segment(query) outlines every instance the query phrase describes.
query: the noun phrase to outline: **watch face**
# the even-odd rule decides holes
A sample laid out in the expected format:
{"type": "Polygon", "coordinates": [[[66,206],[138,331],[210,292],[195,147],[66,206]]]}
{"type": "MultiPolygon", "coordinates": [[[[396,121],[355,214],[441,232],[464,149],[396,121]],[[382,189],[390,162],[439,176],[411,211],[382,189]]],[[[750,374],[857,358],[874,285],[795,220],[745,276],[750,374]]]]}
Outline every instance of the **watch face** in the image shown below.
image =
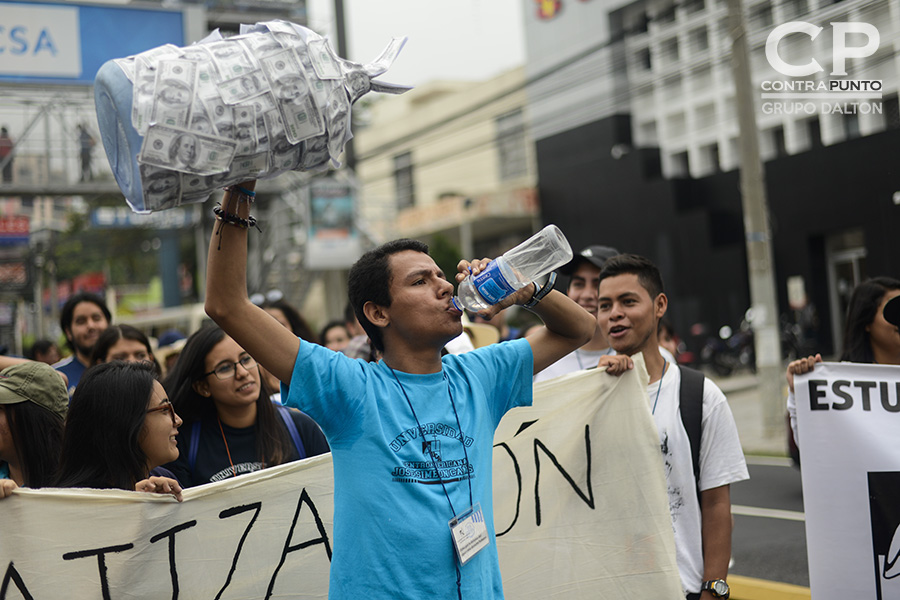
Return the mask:
{"type": "Polygon", "coordinates": [[[723,596],[728,593],[729,589],[728,585],[724,581],[719,580],[712,582],[712,591],[719,596],[723,596]]]}

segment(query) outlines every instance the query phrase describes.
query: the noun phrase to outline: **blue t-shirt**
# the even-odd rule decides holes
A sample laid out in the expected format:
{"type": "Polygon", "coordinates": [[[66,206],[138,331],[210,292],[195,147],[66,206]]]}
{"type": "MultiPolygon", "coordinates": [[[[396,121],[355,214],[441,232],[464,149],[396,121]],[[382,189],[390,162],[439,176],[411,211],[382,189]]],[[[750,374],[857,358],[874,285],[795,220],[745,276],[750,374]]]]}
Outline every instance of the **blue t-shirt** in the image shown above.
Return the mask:
{"type": "Polygon", "coordinates": [[[335,518],[329,597],[343,599],[456,598],[456,560],[448,520],[470,506],[469,480],[474,503],[480,503],[492,543],[461,567],[463,599],[503,598],[494,531],[492,505],[492,436],[502,416],[512,407],[531,404],[533,357],[528,341],[518,340],[443,358],[443,372],[421,375],[393,372],[383,361],[370,364],[301,340],[289,390],[283,388],[286,404],[304,410],[323,428],[333,453],[335,518]],[[433,468],[430,447],[433,451],[453,509],[433,468]],[[423,443],[406,395],[426,435],[423,443]],[[453,406],[458,414],[466,446],[464,451],[453,406]]]}
{"type": "Polygon", "coordinates": [[[53,368],[65,374],[68,380],[68,391],[70,400],[75,389],[87,367],[79,361],[75,354],[74,354],[54,364],[53,368]]]}
{"type": "Polygon", "coordinates": [[[0,479],[10,479],[10,473],[8,463],[5,461],[0,461],[0,479]]]}

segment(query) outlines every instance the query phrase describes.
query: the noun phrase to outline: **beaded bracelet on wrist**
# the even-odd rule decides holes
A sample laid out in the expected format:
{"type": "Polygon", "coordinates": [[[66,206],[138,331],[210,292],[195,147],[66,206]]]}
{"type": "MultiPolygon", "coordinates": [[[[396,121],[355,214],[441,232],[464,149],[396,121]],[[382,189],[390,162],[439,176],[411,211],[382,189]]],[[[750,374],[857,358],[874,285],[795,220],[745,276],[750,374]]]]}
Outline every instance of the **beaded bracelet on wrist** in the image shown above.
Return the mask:
{"type": "Polygon", "coordinates": [[[247,219],[242,218],[235,214],[227,213],[218,203],[213,210],[217,220],[229,225],[231,225],[243,229],[247,229],[253,227],[260,231],[255,218],[249,215],[247,219]]]}

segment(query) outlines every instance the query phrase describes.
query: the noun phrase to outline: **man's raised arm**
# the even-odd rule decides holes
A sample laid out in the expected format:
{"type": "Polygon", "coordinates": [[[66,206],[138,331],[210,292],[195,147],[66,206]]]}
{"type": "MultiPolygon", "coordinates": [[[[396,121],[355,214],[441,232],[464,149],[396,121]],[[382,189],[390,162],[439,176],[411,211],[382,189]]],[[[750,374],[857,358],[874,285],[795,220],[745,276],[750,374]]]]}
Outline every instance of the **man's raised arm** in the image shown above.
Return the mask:
{"type": "Polygon", "coordinates": [[[546,327],[538,328],[526,338],[532,347],[534,367],[532,372],[537,373],[554,363],[561,358],[582,346],[592,339],[596,326],[595,318],[563,293],[553,290],[536,305],[530,309],[540,317],[546,327]]]}
{"type": "MultiPolygon", "coordinates": [[[[545,326],[527,336],[533,352],[533,372],[537,373],[546,368],[564,356],[579,348],[592,339],[597,325],[596,319],[567,296],[553,289],[534,306],[529,309],[540,317],[545,326]]],[[[526,304],[537,290],[534,285],[526,285],[490,308],[479,312],[489,318],[512,304],[526,304]]],[[[469,272],[475,275],[485,268],[490,260],[482,259],[470,262],[461,261],[458,266],[457,282],[462,281],[469,272]]]]}
{"type": "Polygon", "coordinates": [[[224,192],[222,203],[222,212],[218,212],[210,243],[208,256],[205,309],[207,314],[246,351],[282,382],[289,384],[299,346],[299,339],[262,309],[249,301],[246,282],[248,222],[251,204],[241,189],[252,193],[256,183],[252,181],[233,186],[224,192]]]}

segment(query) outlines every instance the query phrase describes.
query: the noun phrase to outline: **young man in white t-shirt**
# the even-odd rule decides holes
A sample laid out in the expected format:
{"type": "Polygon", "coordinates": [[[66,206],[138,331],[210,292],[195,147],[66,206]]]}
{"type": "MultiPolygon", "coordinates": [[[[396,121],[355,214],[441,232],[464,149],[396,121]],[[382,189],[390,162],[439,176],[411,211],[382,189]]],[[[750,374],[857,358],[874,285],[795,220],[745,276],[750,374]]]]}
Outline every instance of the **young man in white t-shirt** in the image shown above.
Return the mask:
{"type": "MultiPolygon", "coordinates": [[[[558,272],[569,277],[569,283],[565,294],[596,319],[599,277],[604,261],[618,254],[617,250],[607,246],[591,245],[582,250],[568,263],[559,268],[558,272]]],[[[614,353],[598,326],[592,338],[588,343],[557,361],[534,376],[535,383],[596,366],[602,356],[614,353]]]]}
{"type": "Polygon", "coordinates": [[[709,600],[728,597],[729,592],[726,580],[731,551],[732,522],[729,484],[749,478],[733,417],[724,395],[714,383],[705,378],[703,387],[699,482],[695,480],[690,443],[680,416],[680,392],[681,372],[678,366],[664,359],[659,350],[658,323],[668,308],[660,272],[650,260],[636,255],[620,255],[605,262],[599,281],[598,324],[617,355],[602,358],[599,366],[607,366],[609,374],[618,375],[633,367],[631,356],[642,352],[650,380],[648,391],[651,410],[659,432],[675,538],[677,561],[687,599],[709,600]]]}

